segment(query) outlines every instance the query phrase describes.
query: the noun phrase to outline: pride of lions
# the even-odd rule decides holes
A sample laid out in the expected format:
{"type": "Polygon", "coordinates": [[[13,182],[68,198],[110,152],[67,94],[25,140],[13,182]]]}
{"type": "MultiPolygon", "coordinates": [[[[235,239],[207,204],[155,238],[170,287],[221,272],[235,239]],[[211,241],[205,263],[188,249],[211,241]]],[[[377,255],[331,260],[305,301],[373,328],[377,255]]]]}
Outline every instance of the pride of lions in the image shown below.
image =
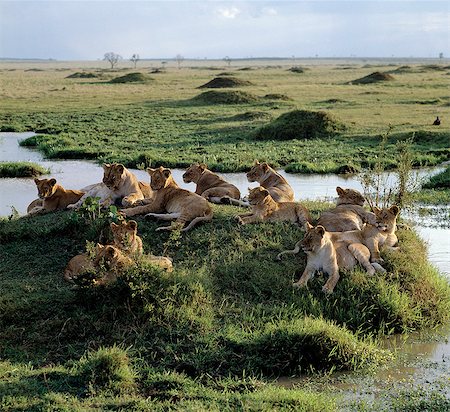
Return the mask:
{"type": "Polygon", "coordinates": [[[80,208],[88,197],[96,197],[103,208],[115,204],[121,207],[120,213],[123,218],[118,224],[110,223],[114,243],[107,245],[97,244],[93,250],[74,257],[69,261],[64,272],[64,279],[73,283],[87,272],[100,274],[94,281],[95,286],[114,283],[124,270],[143,260],[170,271],[173,263],[169,257],[144,254],[142,240],[137,234],[137,223],[133,219],[127,222],[125,218],[142,215],[164,221],[172,221],[169,226],[160,226],[156,230],[190,230],[199,223],[213,220],[213,212],[209,203],[228,204],[251,208],[251,212],[241,214],[235,217],[241,225],[269,221],[289,221],[305,231],[304,238],[297,243],[294,249],[279,253],[278,260],[284,255],[298,253],[301,249],[307,254],[307,265],[300,279],[293,285],[297,287],[304,287],[316,271],[322,271],[329,276],[323,288],[324,293],[332,293],[339,278],[339,269],[353,269],[358,263],[372,276],[376,271],[385,272],[379,250],[383,247],[395,249],[398,242],[396,234],[396,220],[400,209],[396,206],[381,209],[374,207],[371,212],[364,208],[365,198],[356,190],[337,187],[338,200],[335,208],[321,214],[315,227],[311,223],[311,216],[303,204],[294,201],[294,193],[287,180],[267,164],[256,161],[247,175],[248,182],[258,182],[260,186],[249,190],[248,198],[243,200],[237,187],[207,169],[207,165],[196,163],[190,166],[183,175],[183,182],[196,184],[195,193],[179,187],[172,177],[171,170],[163,167],[147,169],[150,179],[150,184],[138,181],[135,175],[120,164],[105,164],[103,181],[78,190],[66,190],[53,179],[35,179],[39,197],[28,206],[27,215],[47,213],[58,210],[80,208]]]}

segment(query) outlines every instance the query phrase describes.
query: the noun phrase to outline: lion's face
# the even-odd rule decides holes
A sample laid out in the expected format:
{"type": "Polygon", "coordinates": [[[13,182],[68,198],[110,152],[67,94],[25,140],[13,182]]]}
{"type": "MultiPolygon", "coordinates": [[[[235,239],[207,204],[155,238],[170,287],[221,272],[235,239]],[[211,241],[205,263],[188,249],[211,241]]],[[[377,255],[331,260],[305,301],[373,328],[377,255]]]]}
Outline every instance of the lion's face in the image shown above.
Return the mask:
{"type": "Polygon", "coordinates": [[[269,169],[269,165],[266,163],[259,163],[257,160],[246,176],[249,182],[260,182],[263,177],[269,169]]]}
{"type": "Polygon", "coordinates": [[[338,202],[338,204],[349,204],[363,206],[365,202],[365,198],[364,197],[359,191],[352,189],[344,189],[340,187],[337,187],[336,190],[339,197],[338,202]]]}
{"type": "Polygon", "coordinates": [[[382,232],[391,232],[395,230],[397,217],[400,211],[398,206],[394,205],[389,208],[380,209],[376,207],[373,208],[373,212],[375,213],[376,218],[376,222],[375,226],[382,232]]]}
{"type": "Polygon", "coordinates": [[[109,189],[114,191],[119,189],[120,185],[122,182],[122,176],[125,169],[123,165],[115,163],[113,164],[104,164],[103,167],[104,171],[103,182],[109,189]]]}
{"type": "Polygon", "coordinates": [[[154,169],[148,168],[147,171],[149,173],[151,180],[150,185],[153,191],[154,190],[159,190],[165,187],[170,180],[171,178],[171,171],[168,169],[166,169],[161,166],[157,169],[154,169]]]}
{"type": "Polygon", "coordinates": [[[325,231],[324,227],[319,225],[320,226],[314,227],[308,224],[308,227],[303,240],[302,239],[301,246],[305,253],[316,253],[323,246],[323,242],[325,231]]]}
{"type": "Polygon", "coordinates": [[[55,193],[56,189],[56,181],[53,177],[52,179],[44,179],[40,180],[38,179],[34,179],[35,182],[38,190],[38,197],[41,199],[45,199],[50,197],[55,193]]]}
{"type": "Polygon", "coordinates": [[[192,182],[197,183],[200,178],[202,174],[206,168],[206,165],[197,163],[195,163],[190,166],[185,172],[182,177],[183,177],[183,179],[184,183],[188,183],[192,182]]]}
{"type": "Polygon", "coordinates": [[[270,195],[268,191],[265,189],[261,187],[255,187],[257,188],[249,189],[249,191],[248,200],[251,205],[256,205],[261,204],[263,203],[265,198],[270,195]]]}
{"type": "Polygon", "coordinates": [[[104,246],[99,244],[96,245],[94,263],[97,266],[103,266],[108,269],[116,262],[119,257],[120,253],[118,249],[113,246],[109,245],[104,246]]]}
{"type": "Polygon", "coordinates": [[[123,221],[116,225],[113,221],[110,226],[113,234],[114,239],[114,243],[124,249],[128,249],[136,238],[137,232],[137,222],[133,220],[129,221],[130,222],[123,221]]]}

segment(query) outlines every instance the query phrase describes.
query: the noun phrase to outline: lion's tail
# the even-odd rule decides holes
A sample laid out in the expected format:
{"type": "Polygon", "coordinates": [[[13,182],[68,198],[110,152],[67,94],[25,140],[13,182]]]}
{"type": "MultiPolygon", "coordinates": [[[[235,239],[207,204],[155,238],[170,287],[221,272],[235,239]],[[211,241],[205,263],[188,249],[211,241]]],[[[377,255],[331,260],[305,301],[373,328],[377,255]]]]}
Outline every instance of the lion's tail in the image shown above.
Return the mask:
{"type": "Polygon", "coordinates": [[[207,213],[207,214],[203,216],[199,216],[193,219],[189,224],[189,225],[182,229],[183,232],[189,231],[192,228],[198,223],[204,221],[208,221],[212,220],[213,214],[213,212],[211,208],[207,213]]]}

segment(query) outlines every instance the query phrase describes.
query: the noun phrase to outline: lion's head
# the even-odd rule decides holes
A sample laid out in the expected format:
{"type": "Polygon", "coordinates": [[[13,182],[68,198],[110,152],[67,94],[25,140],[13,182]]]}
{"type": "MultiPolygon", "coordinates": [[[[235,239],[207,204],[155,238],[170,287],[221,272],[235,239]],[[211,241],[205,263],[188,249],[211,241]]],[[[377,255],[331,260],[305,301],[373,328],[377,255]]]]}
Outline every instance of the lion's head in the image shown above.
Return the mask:
{"type": "Polygon", "coordinates": [[[151,180],[150,185],[152,190],[158,190],[162,189],[168,185],[173,180],[170,169],[166,169],[161,166],[158,169],[147,168],[147,172],[149,173],[151,180]]]}
{"type": "Polygon", "coordinates": [[[207,165],[202,163],[194,163],[187,169],[183,175],[183,179],[184,183],[188,183],[192,182],[197,183],[203,173],[207,168],[207,165]]]}
{"type": "Polygon", "coordinates": [[[51,197],[55,192],[57,188],[56,183],[56,179],[52,178],[50,179],[42,179],[40,180],[36,178],[34,180],[36,184],[38,191],[38,197],[41,199],[45,199],[51,197]]]}
{"type": "Polygon", "coordinates": [[[389,208],[385,208],[381,209],[377,207],[373,207],[373,211],[376,217],[376,222],[375,226],[382,232],[386,232],[389,233],[395,230],[396,226],[396,220],[398,215],[400,211],[399,206],[394,205],[389,208]]]}
{"type": "Polygon", "coordinates": [[[256,160],[254,164],[250,170],[246,175],[249,182],[260,182],[266,173],[270,170],[270,166],[266,163],[260,163],[260,162],[256,160]]]}
{"type": "Polygon", "coordinates": [[[122,177],[125,170],[125,168],[122,164],[114,163],[112,164],[103,164],[104,174],[103,178],[103,182],[109,189],[113,191],[117,191],[120,187],[120,186],[123,181],[122,177]]]}
{"type": "Polygon", "coordinates": [[[352,189],[344,189],[338,186],[337,188],[336,186],[336,191],[339,197],[337,201],[337,204],[347,204],[363,206],[365,202],[365,198],[364,197],[359,191],[352,189]]]}
{"type": "Polygon", "coordinates": [[[129,221],[130,222],[123,221],[118,224],[112,222],[110,226],[113,234],[115,244],[120,246],[123,249],[127,249],[132,246],[133,242],[136,238],[137,232],[137,222],[133,220],[129,221]]]}
{"type": "Polygon", "coordinates": [[[323,226],[319,225],[315,227],[308,223],[306,225],[306,232],[304,237],[301,243],[302,250],[306,253],[310,252],[315,253],[323,246],[324,236],[326,232],[325,228],[323,226]]]}
{"type": "Polygon", "coordinates": [[[260,186],[252,189],[249,188],[248,202],[252,205],[257,205],[262,204],[267,197],[271,194],[264,188],[260,186]]]}

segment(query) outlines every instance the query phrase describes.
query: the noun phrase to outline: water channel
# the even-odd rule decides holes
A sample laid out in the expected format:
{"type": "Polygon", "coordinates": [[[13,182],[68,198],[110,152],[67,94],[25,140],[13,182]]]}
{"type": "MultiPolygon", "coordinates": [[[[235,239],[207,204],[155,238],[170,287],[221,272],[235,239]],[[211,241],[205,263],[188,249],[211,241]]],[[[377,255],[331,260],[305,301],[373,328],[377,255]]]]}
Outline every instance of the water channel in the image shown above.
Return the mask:
{"type": "MultiPolygon", "coordinates": [[[[333,380],[328,384],[352,398],[360,396],[369,387],[374,398],[394,382],[412,381],[418,384],[435,382],[450,377],[450,327],[446,326],[432,336],[428,333],[413,334],[408,337],[398,336],[386,339],[385,346],[400,354],[400,361],[386,369],[380,370],[374,376],[362,377],[355,374],[334,374],[333,380]]],[[[18,142],[34,134],[32,133],[0,133],[0,161],[32,161],[50,169],[50,176],[54,178],[67,189],[79,189],[90,184],[102,181],[103,168],[94,162],[86,161],[46,160],[38,151],[19,146],[18,142]]],[[[282,171],[296,193],[296,200],[331,200],[336,197],[335,186],[362,190],[361,182],[354,176],[324,175],[308,175],[288,174],[282,171]]],[[[442,222],[438,222],[432,217],[423,218],[413,211],[409,216],[420,236],[428,243],[429,259],[442,273],[450,278],[450,221],[442,228],[442,222]]],[[[12,214],[13,207],[21,215],[25,215],[27,205],[38,196],[33,178],[1,178],[0,183],[0,217],[12,214]]],[[[255,187],[255,183],[249,184],[244,173],[223,173],[224,178],[234,184],[246,195],[248,187],[255,187]]],[[[172,172],[175,180],[180,186],[192,190],[196,189],[194,184],[184,184],[181,177],[183,170],[175,169],[172,172]]],[[[278,382],[284,386],[291,387],[304,384],[305,380],[301,379],[283,379],[278,382]]],[[[433,175],[441,171],[443,167],[421,169],[418,173],[419,178],[433,175]]],[[[147,182],[149,178],[145,171],[131,169],[140,180],[147,182]]],[[[387,180],[395,185],[394,175],[386,175],[387,180]]],[[[445,390],[450,396],[450,384],[445,390]]]]}

